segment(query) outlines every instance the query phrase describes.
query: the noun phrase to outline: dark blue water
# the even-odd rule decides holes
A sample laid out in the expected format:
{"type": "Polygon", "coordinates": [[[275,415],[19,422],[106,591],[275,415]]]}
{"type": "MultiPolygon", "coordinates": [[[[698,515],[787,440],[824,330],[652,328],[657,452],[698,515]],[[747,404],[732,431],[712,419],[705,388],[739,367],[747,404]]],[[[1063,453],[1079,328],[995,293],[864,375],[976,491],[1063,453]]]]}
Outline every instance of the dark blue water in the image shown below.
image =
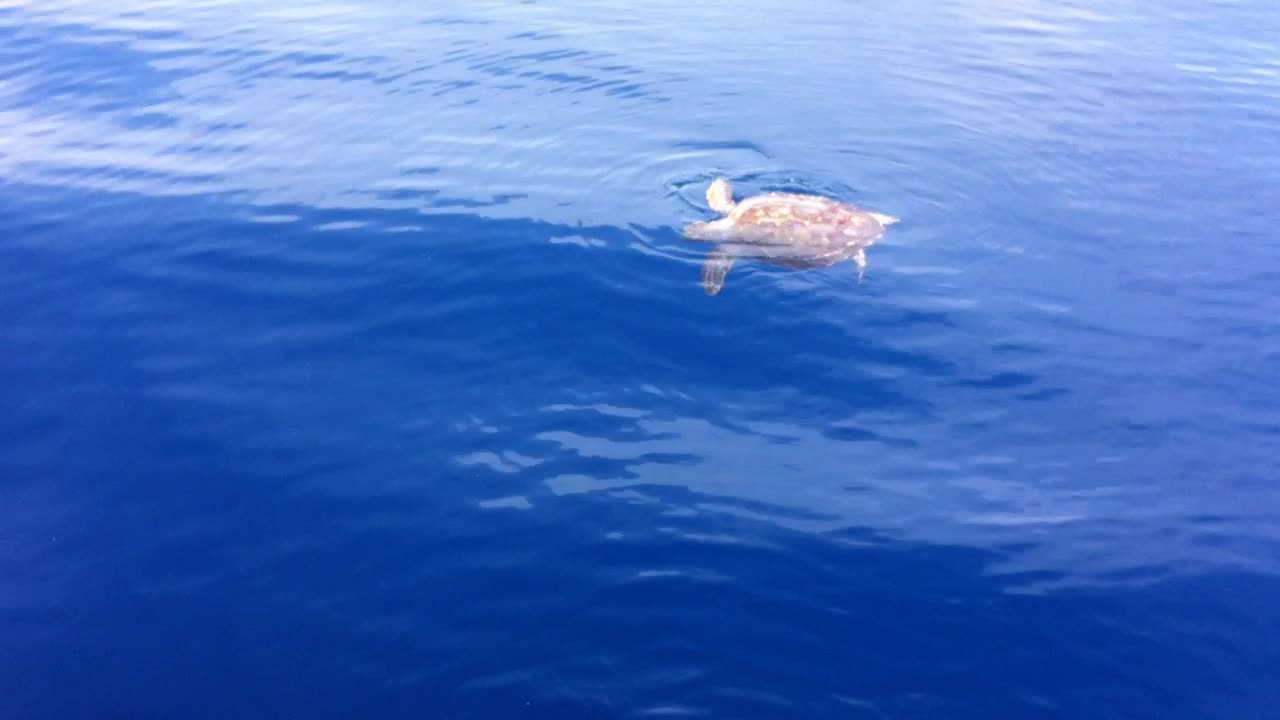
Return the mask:
{"type": "Polygon", "coordinates": [[[1275,718],[1280,699],[1280,30],[1271,2],[836,2],[471,3],[175,1],[5,0],[0,10],[0,718],[184,718],[1275,718]],[[851,263],[813,272],[739,263],[715,298],[698,286],[706,245],[680,239],[682,224],[712,217],[702,193],[721,174],[743,194],[782,189],[827,194],[903,218],[871,252],[863,284],[851,263]]]}

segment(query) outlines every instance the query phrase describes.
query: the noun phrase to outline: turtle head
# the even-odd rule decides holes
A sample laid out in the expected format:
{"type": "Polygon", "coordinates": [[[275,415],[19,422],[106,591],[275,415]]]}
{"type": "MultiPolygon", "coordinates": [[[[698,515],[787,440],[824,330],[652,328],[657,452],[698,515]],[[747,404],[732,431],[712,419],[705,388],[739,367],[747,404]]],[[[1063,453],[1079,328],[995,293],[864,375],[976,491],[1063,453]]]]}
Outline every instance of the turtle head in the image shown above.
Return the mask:
{"type": "Polygon", "coordinates": [[[686,225],[683,229],[682,233],[685,238],[695,240],[712,241],[712,242],[724,240],[727,236],[731,226],[729,219],[721,219],[710,222],[693,222],[686,225]]]}
{"type": "Polygon", "coordinates": [[[712,182],[708,188],[706,196],[710,208],[723,214],[729,214],[735,205],[732,195],[732,187],[730,181],[726,178],[721,177],[712,182]]]}

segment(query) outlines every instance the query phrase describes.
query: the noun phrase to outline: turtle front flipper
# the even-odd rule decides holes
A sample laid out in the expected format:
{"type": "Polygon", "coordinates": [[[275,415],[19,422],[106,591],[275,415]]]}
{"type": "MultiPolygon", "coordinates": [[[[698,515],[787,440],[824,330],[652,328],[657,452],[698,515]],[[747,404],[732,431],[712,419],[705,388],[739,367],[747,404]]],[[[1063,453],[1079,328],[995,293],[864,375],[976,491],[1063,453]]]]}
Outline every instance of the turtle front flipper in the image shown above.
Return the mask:
{"type": "Polygon", "coordinates": [[[709,207],[717,212],[728,215],[733,209],[735,204],[732,195],[732,185],[727,178],[721,177],[712,182],[709,186],[706,195],[709,207]]]}
{"type": "Polygon", "coordinates": [[[722,250],[715,250],[707,258],[702,269],[702,284],[707,295],[716,295],[724,286],[727,274],[730,270],[734,262],[734,258],[722,250]]]}

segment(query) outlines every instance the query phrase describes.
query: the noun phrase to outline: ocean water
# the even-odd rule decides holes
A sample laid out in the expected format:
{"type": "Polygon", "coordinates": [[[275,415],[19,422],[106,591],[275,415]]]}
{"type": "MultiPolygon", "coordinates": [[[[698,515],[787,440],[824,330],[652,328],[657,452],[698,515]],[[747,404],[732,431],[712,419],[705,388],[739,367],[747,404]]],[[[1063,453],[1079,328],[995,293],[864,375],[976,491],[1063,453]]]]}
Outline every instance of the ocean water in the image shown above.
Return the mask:
{"type": "Polygon", "coordinates": [[[0,0],[0,719],[175,718],[805,718],[1276,718],[1280,701],[1280,17],[1267,1],[1138,3],[942,0],[937,2],[607,1],[430,3],[213,0],[0,0]],[[743,195],[775,189],[822,193],[903,218],[871,251],[863,283],[851,264],[807,271],[740,263],[714,298],[698,285],[708,245],[680,238],[683,224],[713,217],[703,193],[721,175],[743,195]]]}

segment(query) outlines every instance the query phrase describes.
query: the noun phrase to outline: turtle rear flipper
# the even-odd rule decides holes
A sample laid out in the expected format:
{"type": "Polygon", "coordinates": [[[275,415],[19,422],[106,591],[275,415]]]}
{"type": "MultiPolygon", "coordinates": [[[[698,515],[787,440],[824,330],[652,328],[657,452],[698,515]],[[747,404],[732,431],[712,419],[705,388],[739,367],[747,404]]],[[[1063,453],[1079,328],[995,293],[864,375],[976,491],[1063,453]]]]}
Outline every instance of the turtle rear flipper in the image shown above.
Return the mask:
{"type": "Polygon", "coordinates": [[[709,255],[702,268],[702,284],[707,295],[716,295],[724,286],[727,274],[733,265],[734,258],[722,250],[716,250],[709,255]]]}

